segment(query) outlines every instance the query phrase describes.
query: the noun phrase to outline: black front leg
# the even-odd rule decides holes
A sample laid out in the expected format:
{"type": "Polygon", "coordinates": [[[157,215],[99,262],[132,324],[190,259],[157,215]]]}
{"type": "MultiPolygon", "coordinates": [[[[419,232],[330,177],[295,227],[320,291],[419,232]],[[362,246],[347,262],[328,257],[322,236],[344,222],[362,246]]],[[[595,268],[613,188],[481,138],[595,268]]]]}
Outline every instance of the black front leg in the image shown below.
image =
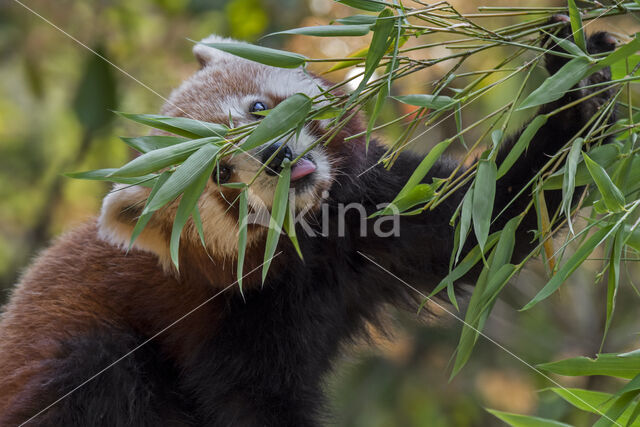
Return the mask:
{"type": "Polygon", "coordinates": [[[245,299],[235,293],[227,297],[224,314],[219,324],[212,325],[216,330],[214,338],[195,349],[183,372],[183,387],[187,395],[192,397],[196,405],[199,419],[207,426],[225,427],[229,426],[250,427],[258,426],[275,427],[310,427],[319,425],[319,415],[324,412],[321,379],[337,352],[339,343],[345,334],[342,304],[328,285],[322,283],[323,277],[312,272],[314,266],[304,265],[293,254],[286,273],[266,282],[263,288],[245,290],[245,299]]]}

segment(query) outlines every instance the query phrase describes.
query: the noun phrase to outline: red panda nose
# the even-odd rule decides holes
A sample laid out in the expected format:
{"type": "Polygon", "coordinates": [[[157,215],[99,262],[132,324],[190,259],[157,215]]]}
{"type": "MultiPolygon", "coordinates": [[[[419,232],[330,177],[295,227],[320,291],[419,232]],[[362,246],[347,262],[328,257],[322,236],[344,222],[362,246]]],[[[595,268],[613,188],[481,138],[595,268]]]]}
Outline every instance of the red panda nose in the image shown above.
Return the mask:
{"type": "MultiPolygon", "coordinates": [[[[273,176],[277,175],[282,169],[281,165],[285,158],[292,160],[293,158],[293,154],[291,150],[288,146],[286,146],[279,150],[275,157],[267,164],[266,171],[267,174],[273,176]]],[[[274,143],[262,151],[262,162],[266,163],[281,146],[281,143],[274,143]]]]}

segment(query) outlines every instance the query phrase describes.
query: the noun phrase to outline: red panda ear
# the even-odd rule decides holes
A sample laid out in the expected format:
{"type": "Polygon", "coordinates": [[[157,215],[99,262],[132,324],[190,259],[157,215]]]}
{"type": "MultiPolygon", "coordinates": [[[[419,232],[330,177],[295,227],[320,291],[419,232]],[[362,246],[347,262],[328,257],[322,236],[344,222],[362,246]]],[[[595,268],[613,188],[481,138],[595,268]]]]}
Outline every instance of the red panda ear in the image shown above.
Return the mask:
{"type": "MultiPolygon", "coordinates": [[[[125,250],[129,248],[132,233],[150,192],[150,189],[139,186],[125,186],[117,183],[111,192],[104,198],[101,212],[98,222],[98,233],[102,239],[125,250]]],[[[161,264],[166,267],[170,267],[169,238],[166,230],[171,228],[163,227],[162,223],[165,219],[171,222],[171,218],[166,218],[170,213],[158,211],[153,216],[151,220],[134,242],[133,247],[157,255],[161,264]]]]}
{"type": "Polygon", "coordinates": [[[230,60],[234,58],[234,56],[217,49],[207,46],[206,43],[242,43],[230,38],[226,38],[213,34],[203,39],[194,46],[193,52],[202,69],[203,68],[213,64],[230,60]]]}

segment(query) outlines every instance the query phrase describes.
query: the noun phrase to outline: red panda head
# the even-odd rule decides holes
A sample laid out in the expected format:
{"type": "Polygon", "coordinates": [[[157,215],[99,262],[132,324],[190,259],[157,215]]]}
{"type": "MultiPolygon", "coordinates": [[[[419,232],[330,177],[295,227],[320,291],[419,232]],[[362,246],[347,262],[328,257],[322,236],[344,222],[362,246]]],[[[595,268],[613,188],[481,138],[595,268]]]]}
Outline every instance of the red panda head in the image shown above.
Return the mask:
{"type": "MultiPolygon", "coordinates": [[[[270,109],[291,95],[302,93],[314,98],[329,86],[327,82],[300,69],[284,69],[272,67],[246,60],[197,43],[193,51],[202,68],[175,89],[161,111],[165,115],[189,118],[236,127],[256,121],[261,117],[254,114],[256,110],[270,109]]],[[[246,153],[234,155],[221,160],[221,172],[215,171],[199,201],[207,251],[214,256],[234,260],[237,252],[237,203],[233,204],[239,191],[221,186],[219,181],[250,183],[268,157],[268,143],[246,153]]],[[[337,174],[337,169],[355,148],[350,147],[345,150],[344,132],[353,133],[353,123],[350,129],[343,130],[327,147],[320,144],[310,150],[292,169],[292,188],[297,209],[311,212],[320,206],[337,174]]],[[[117,245],[128,246],[134,225],[151,190],[138,186],[128,187],[116,185],[113,191],[105,198],[100,219],[100,233],[103,238],[117,245]]],[[[175,202],[156,213],[134,244],[135,248],[156,253],[164,267],[170,268],[169,243],[171,228],[177,206],[175,202]]],[[[248,199],[250,210],[270,208],[278,176],[263,171],[248,189],[248,199]]],[[[289,156],[295,158],[312,145],[325,132],[326,121],[318,120],[308,123],[297,135],[285,141],[289,156]]],[[[184,245],[201,245],[194,223],[188,222],[182,234],[181,251],[184,245]]],[[[267,227],[249,227],[249,247],[265,238],[267,227]]],[[[211,35],[202,42],[236,42],[211,35]]]]}

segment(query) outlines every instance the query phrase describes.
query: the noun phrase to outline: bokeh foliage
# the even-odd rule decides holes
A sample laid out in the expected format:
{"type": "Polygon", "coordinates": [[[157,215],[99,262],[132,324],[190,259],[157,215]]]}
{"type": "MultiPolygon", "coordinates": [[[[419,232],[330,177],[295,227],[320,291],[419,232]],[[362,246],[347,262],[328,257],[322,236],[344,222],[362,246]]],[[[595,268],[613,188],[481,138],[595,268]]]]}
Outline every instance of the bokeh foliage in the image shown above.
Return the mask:
{"type": "MultiPolygon", "coordinates": [[[[112,109],[141,112],[156,112],[163,100],[20,6],[10,1],[0,4],[0,152],[0,287],[8,291],[33,254],[59,232],[95,215],[107,186],[100,183],[70,180],[59,176],[64,172],[122,165],[130,155],[116,135],[139,135],[140,129],[108,113],[112,109]]],[[[398,338],[388,343],[380,336],[381,351],[364,346],[358,360],[344,362],[332,380],[337,418],[344,425],[427,425],[432,426],[502,425],[482,407],[536,415],[584,426],[596,417],[573,409],[552,391],[534,392],[551,384],[492,344],[481,339],[463,375],[448,383],[449,360],[457,342],[458,323],[445,314],[425,325],[409,314],[398,314],[396,324],[398,338]]],[[[267,33],[301,26],[325,24],[354,12],[327,0],[212,0],[150,0],[138,2],[98,1],[28,2],[29,6],[163,96],[196,68],[187,39],[199,39],[213,32],[253,41],[267,33]]],[[[484,330],[531,364],[572,356],[593,355],[599,350],[605,316],[606,280],[596,276],[602,267],[599,259],[592,259],[570,278],[559,297],[523,314],[516,313],[546,281],[544,264],[533,264],[513,282],[497,304],[484,330]]],[[[623,266],[630,273],[622,278],[616,317],[604,350],[619,351],[638,347],[637,293],[630,283],[637,269],[633,260],[623,266]]],[[[312,56],[344,56],[367,44],[367,40],[313,40],[301,37],[272,37],[262,43],[312,56]]],[[[511,80],[464,108],[462,120],[468,125],[503,105],[505,99],[514,96],[525,76],[511,80]]],[[[419,78],[394,87],[394,96],[413,93],[431,93],[430,83],[446,74],[452,63],[444,63],[420,73],[419,78]]],[[[456,134],[457,123],[450,118],[431,131],[411,148],[424,153],[444,138],[456,134]]],[[[459,73],[490,69],[510,53],[509,48],[496,48],[465,63],[459,73]]],[[[621,387],[617,381],[600,377],[561,378],[565,385],[613,392],[621,387]]],[[[630,15],[591,26],[631,34],[638,30],[638,22],[630,15]]],[[[474,13],[478,5],[532,5],[524,1],[452,1],[460,11],[474,13]]],[[[380,114],[380,123],[411,112],[411,106],[386,102],[380,114]]],[[[492,19],[491,27],[524,22],[532,16],[518,15],[492,19]]],[[[391,142],[402,135],[403,126],[387,127],[382,135],[391,142]]],[[[527,84],[529,90],[539,85],[546,75],[536,68],[527,84]]],[[[508,128],[517,128],[528,114],[515,112],[508,128]]],[[[444,57],[441,45],[420,54],[444,57]]],[[[326,76],[339,81],[348,70],[341,70],[326,76]]],[[[564,2],[536,2],[536,6],[565,6],[564,2]]],[[[490,76],[480,87],[494,83],[500,76],[490,76]]],[[[327,64],[315,64],[315,71],[325,71],[327,64]]],[[[463,154],[464,148],[452,146],[463,154]]],[[[480,136],[482,129],[470,135],[480,136]]]]}

